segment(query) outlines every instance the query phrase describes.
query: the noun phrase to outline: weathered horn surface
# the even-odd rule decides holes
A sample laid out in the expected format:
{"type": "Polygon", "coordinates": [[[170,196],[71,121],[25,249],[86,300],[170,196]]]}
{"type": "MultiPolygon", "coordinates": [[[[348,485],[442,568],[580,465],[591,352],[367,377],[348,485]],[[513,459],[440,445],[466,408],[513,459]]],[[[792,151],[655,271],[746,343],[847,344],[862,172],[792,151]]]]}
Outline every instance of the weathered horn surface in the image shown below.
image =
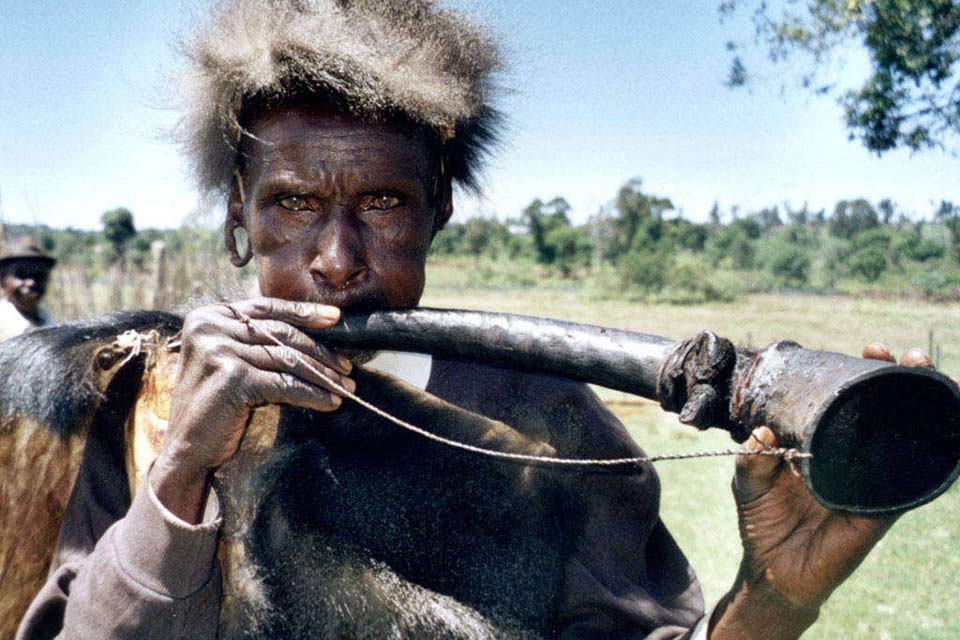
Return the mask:
{"type": "Polygon", "coordinates": [[[793,342],[781,341],[761,351],[738,347],[708,332],[681,342],[654,335],[543,318],[475,311],[422,308],[345,316],[336,327],[316,333],[318,339],[337,348],[402,350],[473,360],[567,377],[630,393],[660,402],[665,409],[681,413],[681,420],[699,427],[718,426],[729,431],[734,439],[741,442],[756,425],[768,424],[777,434],[782,446],[795,447],[814,456],[801,462],[801,469],[809,491],[821,504],[833,510],[866,514],[898,513],[921,505],[944,493],[960,474],[960,391],[953,380],[937,372],[802,348],[793,342]]]}

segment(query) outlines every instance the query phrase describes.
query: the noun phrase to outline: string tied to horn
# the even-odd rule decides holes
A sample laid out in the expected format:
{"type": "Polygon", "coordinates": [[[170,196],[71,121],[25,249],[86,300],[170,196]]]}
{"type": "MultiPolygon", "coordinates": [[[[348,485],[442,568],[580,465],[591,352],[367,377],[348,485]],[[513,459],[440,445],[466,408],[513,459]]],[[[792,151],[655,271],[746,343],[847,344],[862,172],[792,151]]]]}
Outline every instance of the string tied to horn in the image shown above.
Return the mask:
{"type": "MultiPolygon", "coordinates": [[[[768,448],[753,450],[734,448],[704,451],[618,458],[569,458],[516,453],[493,450],[446,438],[403,420],[376,406],[348,390],[295,353],[297,361],[329,386],[335,392],[399,427],[434,442],[463,451],[506,461],[563,467],[595,468],[636,466],[655,462],[741,455],[775,456],[790,461],[814,457],[795,448],[768,448]]],[[[279,347],[286,347],[283,342],[255,325],[250,317],[230,307],[241,323],[279,347]]]]}

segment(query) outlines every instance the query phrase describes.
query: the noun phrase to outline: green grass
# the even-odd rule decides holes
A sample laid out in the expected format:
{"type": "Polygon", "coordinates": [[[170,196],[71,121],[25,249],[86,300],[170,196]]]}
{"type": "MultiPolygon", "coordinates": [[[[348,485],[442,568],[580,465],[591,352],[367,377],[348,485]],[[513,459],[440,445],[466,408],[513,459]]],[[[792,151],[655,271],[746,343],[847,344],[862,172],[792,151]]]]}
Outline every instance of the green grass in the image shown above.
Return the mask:
{"type": "Polygon", "coordinates": [[[960,307],[956,304],[936,304],[913,300],[782,294],[750,294],[732,302],[685,306],[595,299],[574,282],[548,278],[546,287],[504,286],[491,289],[469,284],[473,261],[461,261],[431,261],[427,288],[422,303],[427,306],[471,308],[537,315],[624,328],[677,338],[686,338],[705,328],[739,343],[762,346],[779,339],[790,338],[809,348],[859,355],[865,345],[875,341],[884,342],[896,355],[910,347],[927,348],[929,330],[941,347],[941,370],[956,377],[960,374],[960,307]]]}
{"type": "MultiPolygon", "coordinates": [[[[942,369],[955,376],[960,372],[960,325],[957,306],[888,299],[775,295],[751,295],[736,302],[684,307],[589,299],[579,288],[552,280],[546,288],[510,287],[493,290],[469,286],[467,276],[446,264],[434,264],[423,304],[430,306],[472,308],[538,315],[639,330],[681,339],[707,327],[735,341],[762,345],[781,338],[791,338],[808,347],[856,354],[869,342],[882,339],[896,354],[910,346],[927,346],[927,332],[932,328],[941,345],[942,369]]],[[[960,597],[960,485],[956,485],[935,502],[905,514],[852,577],[836,590],[805,638],[830,639],[960,639],[960,617],[955,613],[960,597]]],[[[730,484],[734,463],[729,457],[691,461],[658,463],[663,489],[661,514],[699,574],[708,604],[713,602],[730,586],[741,554],[730,484]]],[[[698,432],[679,424],[673,416],[662,413],[656,405],[604,390],[598,390],[649,454],[728,448],[732,443],[722,432],[698,432]]]]}

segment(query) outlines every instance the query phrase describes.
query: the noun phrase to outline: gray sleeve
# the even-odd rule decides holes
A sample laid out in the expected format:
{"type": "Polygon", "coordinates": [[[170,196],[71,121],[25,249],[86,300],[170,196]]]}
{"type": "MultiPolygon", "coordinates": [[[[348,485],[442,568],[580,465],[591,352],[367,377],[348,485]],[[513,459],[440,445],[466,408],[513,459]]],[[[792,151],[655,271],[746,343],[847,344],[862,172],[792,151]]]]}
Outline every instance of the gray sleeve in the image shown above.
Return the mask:
{"type": "Polygon", "coordinates": [[[221,591],[219,567],[216,558],[219,521],[194,526],[181,522],[165,510],[144,482],[126,514],[107,528],[95,542],[85,539],[84,533],[97,529],[90,524],[96,517],[82,517],[85,512],[97,513],[96,507],[85,509],[78,506],[77,491],[89,501],[95,501],[95,492],[87,492],[84,486],[77,487],[62,528],[54,563],[47,581],[28,609],[16,636],[16,640],[113,638],[138,640],[188,638],[203,640],[216,638],[221,591]]]}

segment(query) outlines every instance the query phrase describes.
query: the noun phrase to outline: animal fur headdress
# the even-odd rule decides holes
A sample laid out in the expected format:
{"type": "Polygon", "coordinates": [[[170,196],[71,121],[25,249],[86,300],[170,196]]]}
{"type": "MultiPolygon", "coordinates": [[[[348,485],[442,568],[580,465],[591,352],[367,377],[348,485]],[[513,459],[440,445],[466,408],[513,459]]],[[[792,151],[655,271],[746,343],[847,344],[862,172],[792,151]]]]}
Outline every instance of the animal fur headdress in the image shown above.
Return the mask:
{"type": "Polygon", "coordinates": [[[499,117],[491,102],[494,72],[500,68],[498,50],[492,37],[465,17],[436,7],[432,0],[229,0],[217,4],[207,25],[183,45],[188,61],[182,80],[186,108],[177,132],[193,163],[201,191],[207,195],[228,193],[237,167],[243,108],[254,100],[279,101],[296,97],[326,96],[358,115],[396,113],[438,134],[445,174],[461,186],[476,189],[478,165],[494,141],[499,117]]]}

